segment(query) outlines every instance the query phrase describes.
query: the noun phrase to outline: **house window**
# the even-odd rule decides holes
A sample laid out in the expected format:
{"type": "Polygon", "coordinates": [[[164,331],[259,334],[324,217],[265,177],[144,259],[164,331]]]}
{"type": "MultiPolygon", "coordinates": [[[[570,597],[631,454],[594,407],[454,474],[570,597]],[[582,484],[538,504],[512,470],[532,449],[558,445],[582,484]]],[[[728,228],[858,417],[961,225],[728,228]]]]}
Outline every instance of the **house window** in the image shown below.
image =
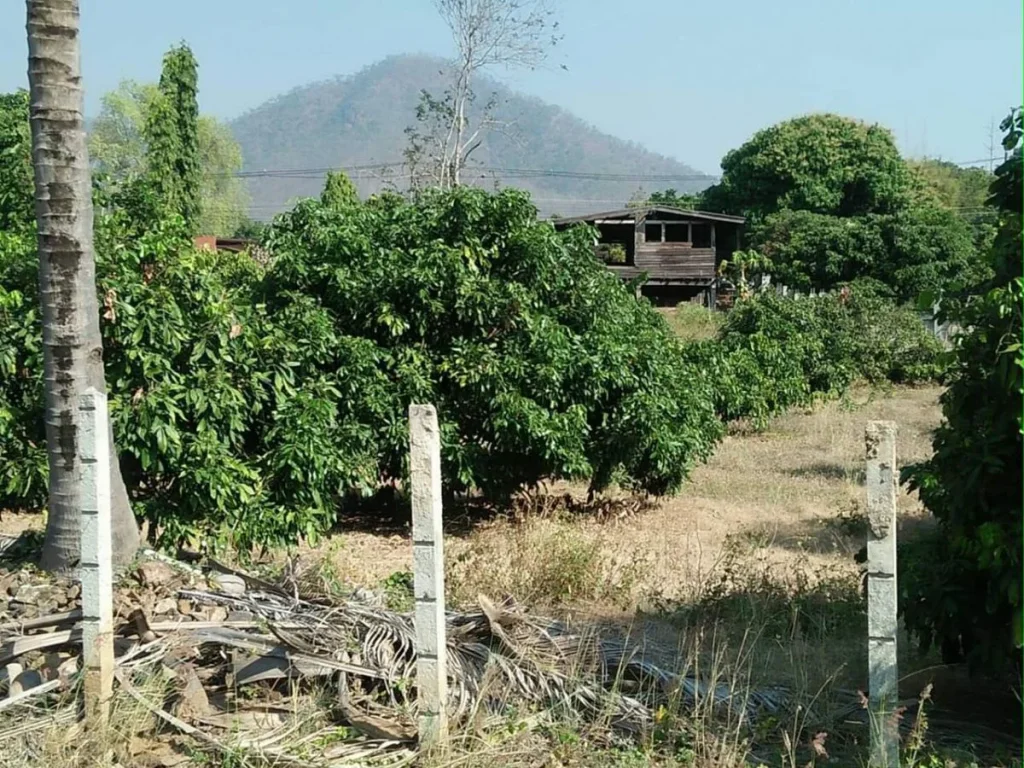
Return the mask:
{"type": "Polygon", "coordinates": [[[694,248],[711,248],[711,225],[707,224],[692,224],[692,244],[694,248]]]}
{"type": "Polygon", "coordinates": [[[645,242],[652,243],[658,243],[662,242],[662,223],[647,223],[645,226],[645,242]]]}
{"type": "Polygon", "coordinates": [[[689,242],[689,225],[686,223],[667,223],[665,226],[665,242],[689,242]]]}

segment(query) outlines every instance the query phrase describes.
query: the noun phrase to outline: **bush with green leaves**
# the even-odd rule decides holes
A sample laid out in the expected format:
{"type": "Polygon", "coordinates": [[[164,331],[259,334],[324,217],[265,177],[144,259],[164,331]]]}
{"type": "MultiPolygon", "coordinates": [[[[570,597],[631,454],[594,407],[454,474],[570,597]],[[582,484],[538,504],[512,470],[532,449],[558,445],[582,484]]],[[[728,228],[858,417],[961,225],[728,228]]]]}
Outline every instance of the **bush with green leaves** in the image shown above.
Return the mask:
{"type": "Polygon", "coordinates": [[[914,300],[922,291],[970,291],[989,275],[975,245],[983,239],[942,197],[929,193],[924,180],[902,159],[890,130],[833,114],[815,114],[784,121],[762,130],[722,160],[722,181],[703,192],[703,206],[747,216],[746,243],[771,261],[775,278],[795,289],[829,290],[862,277],[887,281],[901,301],[914,300]]]}
{"type": "Polygon", "coordinates": [[[927,462],[908,468],[904,476],[939,523],[932,535],[901,547],[901,610],[909,630],[916,635],[924,649],[937,645],[947,663],[966,659],[974,668],[1002,672],[1016,668],[1015,681],[1020,684],[1020,648],[1024,639],[1022,616],[1022,438],[1021,399],[1024,389],[1022,342],[1022,204],[1022,141],[1024,122],[1019,108],[1002,124],[1007,133],[1003,146],[1013,154],[997,169],[990,196],[999,214],[998,232],[989,256],[994,276],[983,293],[957,306],[955,319],[966,331],[957,338],[948,387],[941,399],[944,418],[933,439],[934,454],[927,462]]]}
{"type": "Polygon", "coordinates": [[[717,414],[725,421],[744,419],[761,428],[770,418],[792,407],[807,405],[817,398],[840,397],[856,379],[877,383],[885,381],[910,383],[939,379],[944,366],[942,344],[927,331],[915,312],[856,284],[841,293],[801,299],[784,298],[769,290],[741,299],[729,315],[718,339],[690,345],[685,353],[691,363],[715,381],[713,395],[717,414]]]}
{"type": "MultiPolygon", "coordinates": [[[[689,468],[709,455],[722,427],[712,409],[709,383],[679,377],[684,353],[661,317],[594,259],[591,236],[583,229],[561,234],[541,221],[525,193],[460,189],[446,194],[426,193],[413,201],[386,195],[362,204],[355,200],[304,201],[278,219],[265,240],[276,256],[266,269],[244,255],[194,250],[180,217],[143,228],[123,210],[96,218],[97,271],[111,409],[123,470],[137,513],[150,519],[167,542],[229,539],[238,547],[287,543],[328,530],[345,501],[368,495],[407,476],[407,406],[413,402],[434,402],[440,413],[446,490],[480,489],[495,498],[547,478],[586,480],[596,492],[613,483],[661,495],[680,486],[689,468]]],[[[0,380],[1,504],[36,505],[46,484],[42,434],[38,317],[20,310],[38,303],[32,241],[0,240],[1,331],[0,364],[19,375],[0,380]]]]}
{"type": "Polygon", "coordinates": [[[268,241],[276,260],[269,284],[268,303],[278,305],[273,295],[315,295],[337,330],[373,347],[380,371],[393,381],[394,398],[379,429],[380,475],[401,478],[407,454],[403,410],[410,401],[434,401],[443,422],[442,447],[448,487],[453,489],[478,488],[497,496],[547,477],[588,479],[596,492],[614,480],[656,494],[676,489],[693,463],[708,456],[719,431],[705,385],[679,381],[680,348],[662,319],[647,303],[637,303],[629,290],[594,258],[592,234],[582,227],[563,233],[538,220],[527,195],[511,190],[493,195],[462,188],[450,193],[423,192],[413,203],[388,194],[344,209],[307,201],[279,219],[268,241]]]}

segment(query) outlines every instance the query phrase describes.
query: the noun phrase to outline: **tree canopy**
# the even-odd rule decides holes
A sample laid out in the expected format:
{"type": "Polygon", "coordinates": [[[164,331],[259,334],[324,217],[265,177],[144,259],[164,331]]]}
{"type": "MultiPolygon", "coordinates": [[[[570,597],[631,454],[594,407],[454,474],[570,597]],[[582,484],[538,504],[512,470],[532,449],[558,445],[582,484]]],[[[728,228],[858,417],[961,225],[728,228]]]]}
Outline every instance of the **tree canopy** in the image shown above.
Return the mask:
{"type": "Polygon", "coordinates": [[[798,210],[837,216],[892,213],[906,206],[912,191],[912,178],[895,145],[891,132],[882,127],[831,114],[816,114],[782,122],[760,131],[738,149],[730,151],[722,160],[722,180],[705,193],[708,203],[724,210],[738,210],[755,219],[783,210],[798,210]]]}
{"type": "MultiPolygon", "coordinates": [[[[146,175],[148,145],[145,135],[145,127],[149,114],[160,109],[156,104],[161,92],[156,84],[125,80],[113,91],[103,96],[100,114],[92,124],[89,137],[90,157],[98,173],[117,184],[146,175]]],[[[234,175],[241,170],[243,162],[241,149],[227,124],[209,115],[199,115],[197,127],[201,175],[200,192],[200,213],[194,229],[199,233],[225,236],[234,234],[246,220],[248,197],[243,181],[234,175]]]]}
{"type": "Polygon", "coordinates": [[[18,230],[31,225],[34,220],[34,205],[33,196],[34,182],[31,155],[31,142],[29,118],[29,97],[27,91],[22,90],[8,94],[0,94],[0,231],[18,230]]]}
{"type": "Polygon", "coordinates": [[[1019,683],[1020,646],[1024,643],[1022,567],[1022,439],[1021,398],[1024,393],[1024,357],[1021,350],[1022,316],[1022,250],[1022,166],[1021,143],[1024,127],[1021,109],[1016,109],[1003,124],[1010,158],[998,167],[989,194],[998,214],[998,233],[987,256],[992,272],[984,291],[956,307],[954,318],[966,331],[958,337],[947,390],[942,394],[943,422],[935,432],[933,457],[908,471],[909,480],[940,525],[931,538],[909,544],[901,558],[902,609],[908,626],[925,648],[937,645],[948,663],[966,658],[973,666],[1012,672],[1019,683]]]}
{"type": "Polygon", "coordinates": [[[747,243],[768,257],[779,280],[796,288],[830,289],[839,284],[862,278],[884,281],[901,300],[913,299],[924,291],[964,292],[988,274],[977,252],[978,237],[938,192],[930,189],[901,156],[888,129],[828,113],[788,120],[763,130],[724,157],[722,182],[703,193],[703,206],[748,216],[747,243]]]}

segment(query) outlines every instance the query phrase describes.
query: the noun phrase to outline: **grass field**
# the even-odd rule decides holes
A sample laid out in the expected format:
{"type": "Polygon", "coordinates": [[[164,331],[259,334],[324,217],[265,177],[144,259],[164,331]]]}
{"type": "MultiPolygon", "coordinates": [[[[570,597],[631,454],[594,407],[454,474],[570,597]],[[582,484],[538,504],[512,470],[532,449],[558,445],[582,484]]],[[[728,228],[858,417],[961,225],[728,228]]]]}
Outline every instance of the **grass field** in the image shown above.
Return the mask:
{"type": "MultiPolygon", "coordinates": [[[[630,637],[639,649],[661,665],[725,684],[741,696],[784,690],[789,705],[777,719],[752,727],[727,714],[699,711],[668,724],[643,745],[612,745],[569,718],[541,728],[510,727],[503,735],[456,734],[453,753],[428,761],[439,766],[592,766],[612,768],[683,765],[716,768],[762,763],[773,766],[864,765],[866,727],[836,719],[866,686],[866,610],[854,555],[865,541],[864,428],[869,419],[891,419],[899,424],[898,459],[900,466],[929,456],[931,432],[939,422],[938,387],[854,390],[847,399],[778,417],[765,432],[736,431],[728,435],[677,496],[661,500],[614,496],[587,504],[584,488],[559,483],[518,501],[501,515],[468,519],[451,509],[446,534],[447,597],[451,605],[473,605],[480,594],[496,600],[510,596],[533,611],[589,626],[604,634],[630,637]]],[[[901,698],[912,703],[930,685],[929,724],[908,737],[906,766],[1019,765],[1019,746],[1004,746],[1004,735],[1017,736],[1019,703],[915,652],[908,638],[901,638],[901,698]]],[[[408,608],[412,548],[405,512],[394,519],[349,520],[319,545],[299,551],[299,567],[326,586],[362,586],[382,590],[395,607],[408,608]]],[[[666,311],[667,322],[685,339],[711,338],[718,329],[718,319],[698,306],[666,311]]],[[[900,491],[900,538],[910,537],[930,522],[915,496],[900,491]]],[[[39,739],[60,740],[55,765],[73,765],[77,751],[58,728],[39,739]]],[[[39,516],[4,516],[5,532],[40,525],[39,516]]],[[[119,701],[124,721],[148,717],[127,701],[119,701]]],[[[258,765],[247,758],[236,765],[258,765]]]]}
{"type": "MultiPolygon", "coordinates": [[[[890,418],[899,424],[898,452],[900,465],[928,457],[931,431],[939,422],[938,387],[877,390],[857,389],[848,399],[778,418],[765,433],[731,433],[677,497],[648,503],[624,498],[587,510],[581,488],[557,484],[536,497],[522,499],[511,514],[468,526],[456,521],[445,541],[449,601],[471,604],[479,593],[494,598],[511,596],[537,611],[595,624],[605,633],[628,634],[666,665],[692,669],[753,691],[784,686],[807,707],[760,745],[747,744],[738,733],[723,742],[722,724],[715,724],[699,765],[731,765],[752,754],[773,763],[806,765],[810,746],[799,742],[813,715],[827,722],[832,711],[849,705],[851,691],[866,689],[866,621],[854,553],[865,543],[863,470],[865,422],[890,418]]],[[[979,739],[969,734],[970,726],[1001,726],[997,712],[1005,703],[966,680],[960,670],[936,666],[935,659],[917,657],[906,637],[901,647],[901,697],[913,701],[932,683],[932,735],[957,765],[967,765],[979,739]],[[974,704],[963,708],[965,691],[974,704]]],[[[306,556],[312,562],[320,558],[333,579],[373,586],[401,584],[412,564],[408,534],[396,529],[340,532],[306,556]]],[[[900,492],[901,536],[909,536],[929,522],[916,497],[900,492]]],[[[845,733],[833,737],[832,751],[858,764],[864,745],[845,733]]],[[[580,743],[576,758],[589,765],[614,764],[623,756],[604,751],[600,760],[580,743]]],[[[639,765],[657,764],[649,754],[639,765]]]]}

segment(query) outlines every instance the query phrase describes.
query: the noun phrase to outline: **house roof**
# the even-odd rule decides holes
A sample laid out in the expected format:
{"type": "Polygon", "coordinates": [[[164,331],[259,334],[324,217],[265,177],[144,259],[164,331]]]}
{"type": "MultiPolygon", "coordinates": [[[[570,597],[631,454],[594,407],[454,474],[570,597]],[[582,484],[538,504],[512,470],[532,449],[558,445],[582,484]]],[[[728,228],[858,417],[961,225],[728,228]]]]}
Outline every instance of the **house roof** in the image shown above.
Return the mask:
{"type": "Polygon", "coordinates": [[[645,218],[650,218],[651,214],[664,213],[683,216],[694,219],[739,224],[745,223],[745,217],[717,213],[689,210],[661,205],[650,205],[637,208],[628,208],[594,213],[570,217],[558,218],[554,220],[555,225],[594,221],[601,219],[634,218],[639,213],[645,218]]]}

